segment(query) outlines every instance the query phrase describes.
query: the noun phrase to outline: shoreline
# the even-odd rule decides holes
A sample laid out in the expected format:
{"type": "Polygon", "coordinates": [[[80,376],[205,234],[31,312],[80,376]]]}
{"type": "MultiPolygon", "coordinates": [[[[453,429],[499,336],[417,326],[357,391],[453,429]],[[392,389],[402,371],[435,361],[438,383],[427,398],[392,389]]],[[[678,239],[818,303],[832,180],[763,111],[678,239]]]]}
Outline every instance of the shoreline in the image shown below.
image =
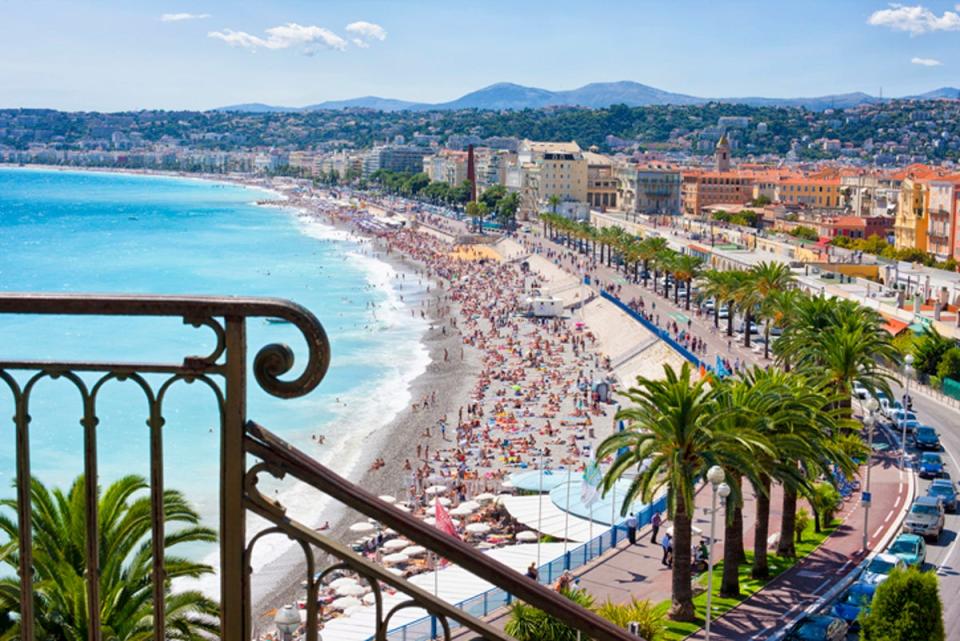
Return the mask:
{"type": "MultiPolygon", "coordinates": [[[[454,354],[462,344],[457,333],[442,334],[435,326],[432,330],[428,327],[417,341],[427,349],[427,362],[423,370],[409,381],[407,388],[411,400],[397,414],[363,437],[364,445],[360,455],[352,462],[351,469],[340,473],[350,481],[380,494],[402,495],[408,483],[401,466],[388,466],[374,472],[369,467],[377,457],[389,460],[414,458],[413,443],[423,442],[423,425],[434,425],[444,414],[456,413],[457,407],[468,403],[470,390],[479,369],[477,355],[468,346],[464,350],[464,361],[453,359],[443,363],[444,350],[454,354]],[[411,412],[411,403],[434,392],[442,402],[416,413],[411,412]]],[[[290,202],[249,203],[259,208],[284,210],[295,219],[303,217],[349,236],[347,240],[368,259],[382,262],[398,273],[422,278],[423,265],[387,252],[380,239],[304,203],[295,203],[288,195],[265,184],[268,180],[236,175],[205,174],[95,167],[68,167],[53,165],[15,165],[0,162],[0,170],[13,170],[109,174],[187,180],[240,187],[266,193],[271,198],[290,202]]],[[[252,617],[255,627],[275,608],[286,603],[295,602],[305,567],[301,549],[291,540],[283,550],[252,574],[252,617]],[[258,579],[266,584],[257,589],[258,579]]],[[[308,526],[317,527],[326,520],[331,527],[323,533],[335,540],[344,540],[348,535],[348,525],[356,520],[335,497],[325,497],[330,501],[308,526]]],[[[426,284],[401,304],[414,311],[415,305],[445,292],[437,282],[429,279],[430,293],[426,292],[426,284]]],[[[424,319],[433,326],[438,320],[434,306],[427,306],[431,313],[424,319]]],[[[429,442],[436,447],[442,442],[436,436],[429,442]]]]}

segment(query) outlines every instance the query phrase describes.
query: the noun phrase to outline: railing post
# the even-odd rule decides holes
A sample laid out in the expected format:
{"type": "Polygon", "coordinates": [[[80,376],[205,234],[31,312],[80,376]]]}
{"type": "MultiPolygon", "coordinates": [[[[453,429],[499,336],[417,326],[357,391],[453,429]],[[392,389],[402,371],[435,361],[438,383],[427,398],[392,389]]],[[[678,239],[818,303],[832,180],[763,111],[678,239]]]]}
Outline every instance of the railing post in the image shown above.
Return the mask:
{"type": "Polygon", "coordinates": [[[564,568],[565,570],[569,570],[571,569],[570,560],[571,562],[570,551],[568,551],[564,553],[564,568]]]}
{"type": "Polygon", "coordinates": [[[437,636],[437,618],[431,614],[430,621],[431,619],[431,639],[435,639],[437,636]]]}
{"type": "Polygon", "coordinates": [[[483,596],[483,616],[487,616],[488,612],[488,591],[485,591],[482,596],[483,596]]]}
{"type": "Polygon", "coordinates": [[[29,417],[27,395],[23,394],[17,399],[16,426],[16,441],[17,509],[19,537],[20,623],[20,640],[25,641],[34,641],[33,562],[31,486],[31,476],[29,438],[29,417]]]}
{"type": "Polygon", "coordinates": [[[220,563],[221,581],[221,638],[225,641],[249,641],[248,571],[245,565],[245,531],[244,484],[245,460],[243,440],[246,417],[246,347],[245,322],[242,317],[226,317],[226,355],[224,369],[226,381],[225,407],[222,420],[221,433],[220,539],[221,545],[220,563]]]}

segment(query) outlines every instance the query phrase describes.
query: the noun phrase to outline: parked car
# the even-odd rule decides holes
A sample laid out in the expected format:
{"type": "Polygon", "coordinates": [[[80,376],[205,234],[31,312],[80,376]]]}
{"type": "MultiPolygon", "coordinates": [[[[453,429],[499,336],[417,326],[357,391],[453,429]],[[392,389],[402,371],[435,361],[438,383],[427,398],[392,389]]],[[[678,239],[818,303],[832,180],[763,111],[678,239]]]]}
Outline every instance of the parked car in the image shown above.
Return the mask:
{"type": "Polygon", "coordinates": [[[853,393],[854,397],[861,400],[865,400],[869,398],[869,391],[863,385],[858,382],[854,382],[853,387],[853,393]]]}
{"type": "Polygon", "coordinates": [[[926,560],[926,544],[922,537],[914,534],[902,534],[888,547],[887,552],[898,557],[909,567],[915,567],[922,570],[926,560]]]}
{"type": "Polygon", "coordinates": [[[833,615],[842,619],[852,626],[857,625],[857,620],[861,612],[865,611],[869,612],[869,607],[877,587],[876,585],[857,582],[848,589],[832,608],[833,615]]]}
{"type": "Polygon", "coordinates": [[[724,320],[728,319],[730,311],[728,306],[722,306],[719,311],[718,318],[724,320]]]}
{"type": "Polygon", "coordinates": [[[904,420],[917,420],[916,414],[907,410],[898,409],[891,412],[888,417],[896,424],[898,424],[904,420]]]}
{"type": "Polygon", "coordinates": [[[956,512],[958,499],[956,487],[951,479],[937,479],[932,482],[927,491],[927,496],[929,496],[940,499],[946,512],[956,512]]]}
{"type": "Polygon", "coordinates": [[[878,553],[871,561],[864,570],[859,582],[871,585],[876,585],[886,580],[891,572],[896,568],[904,569],[906,565],[898,556],[888,553],[878,553]]]}
{"type": "Polygon", "coordinates": [[[905,431],[909,434],[913,433],[917,428],[922,427],[922,424],[918,421],[914,419],[907,419],[895,423],[895,426],[898,432],[905,431]]]}
{"type": "Polygon", "coordinates": [[[786,638],[787,641],[844,641],[850,626],[842,619],[834,616],[824,615],[809,615],[801,619],[788,634],[786,638]]]}
{"type": "Polygon", "coordinates": [[[893,418],[893,414],[899,410],[903,410],[902,404],[898,401],[891,401],[884,397],[879,399],[881,414],[889,418],[893,418]]]}
{"type": "Polygon", "coordinates": [[[944,466],[942,458],[940,454],[931,452],[925,452],[920,456],[918,473],[921,478],[938,478],[942,476],[944,472],[944,466]]]}
{"type": "Polygon", "coordinates": [[[920,450],[927,450],[940,451],[941,445],[938,435],[935,429],[929,426],[922,425],[917,427],[913,434],[913,438],[914,446],[920,450]]]}
{"type": "Polygon", "coordinates": [[[915,499],[905,519],[903,527],[903,532],[915,534],[934,540],[938,540],[944,526],[945,517],[943,503],[938,497],[924,496],[915,499]]]}

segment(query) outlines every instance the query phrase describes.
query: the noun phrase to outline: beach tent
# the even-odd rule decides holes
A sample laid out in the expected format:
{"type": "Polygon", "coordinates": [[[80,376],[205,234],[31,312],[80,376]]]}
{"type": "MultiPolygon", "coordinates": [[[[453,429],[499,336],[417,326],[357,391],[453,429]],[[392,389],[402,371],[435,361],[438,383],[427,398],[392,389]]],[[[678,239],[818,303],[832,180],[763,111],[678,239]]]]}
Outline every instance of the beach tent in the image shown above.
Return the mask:
{"type": "Polygon", "coordinates": [[[366,521],[362,521],[354,524],[350,526],[349,531],[356,533],[369,533],[375,531],[376,527],[372,524],[366,521]]]}

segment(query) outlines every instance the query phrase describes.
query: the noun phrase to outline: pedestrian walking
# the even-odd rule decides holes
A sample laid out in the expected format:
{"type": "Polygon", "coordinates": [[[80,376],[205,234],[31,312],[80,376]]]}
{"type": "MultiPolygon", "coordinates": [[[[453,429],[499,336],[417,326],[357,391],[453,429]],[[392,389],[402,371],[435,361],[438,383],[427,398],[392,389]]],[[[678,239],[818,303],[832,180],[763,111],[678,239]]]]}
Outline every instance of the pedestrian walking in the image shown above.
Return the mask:
{"type": "Polygon", "coordinates": [[[535,581],[539,580],[538,579],[538,570],[535,562],[531,562],[527,569],[526,574],[527,577],[535,581]]]}
{"type": "Polygon", "coordinates": [[[627,532],[628,540],[630,545],[636,545],[636,539],[638,522],[635,515],[631,515],[627,520],[626,524],[627,526],[627,532]]]}
{"type": "Polygon", "coordinates": [[[673,551],[672,538],[668,532],[663,538],[661,542],[662,550],[663,548],[662,565],[668,567],[672,567],[672,553],[673,551]]]}
{"type": "Polygon", "coordinates": [[[652,534],[650,540],[652,544],[657,544],[657,537],[662,521],[660,514],[658,512],[653,515],[651,523],[652,529],[652,534]]]}

